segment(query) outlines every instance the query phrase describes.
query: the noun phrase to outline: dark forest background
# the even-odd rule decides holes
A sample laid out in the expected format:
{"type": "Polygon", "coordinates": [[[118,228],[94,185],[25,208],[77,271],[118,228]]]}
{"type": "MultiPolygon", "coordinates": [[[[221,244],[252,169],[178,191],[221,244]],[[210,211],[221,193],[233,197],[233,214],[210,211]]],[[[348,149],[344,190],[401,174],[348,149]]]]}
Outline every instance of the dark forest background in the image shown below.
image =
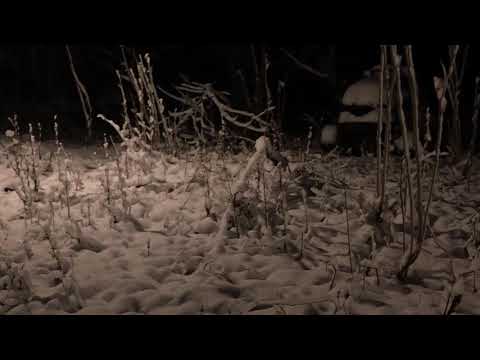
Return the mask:
{"type": "MultiPolygon", "coordinates": [[[[131,55],[149,53],[152,60],[155,80],[162,87],[169,90],[186,79],[204,83],[213,83],[217,89],[228,91],[231,95],[231,103],[240,108],[244,107],[238,70],[244,74],[250,88],[254,86],[251,43],[175,43],[153,44],[69,44],[78,75],[88,90],[95,113],[104,113],[116,119],[120,110],[120,98],[115,71],[121,67],[122,55],[120,45],[124,45],[131,55]]],[[[304,113],[314,115],[329,114],[333,119],[338,109],[339,100],[347,87],[362,77],[364,72],[379,63],[380,53],[379,46],[374,44],[356,44],[326,45],[310,43],[294,44],[277,44],[263,44],[270,60],[269,83],[271,89],[276,89],[279,80],[285,82],[287,95],[285,123],[287,130],[296,133],[303,132],[305,124],[300,121],[304,113]],[[286,50],[302,62],[329,76],[321,78],[296,66],[294,62],[286,56],[282,49],[286,50]]],[[[64,43],[20,43],[16,44],[0,44],[0,124],[3,131],[8,125],[7,117],[16,112],[24,123],[50,121],[55,113],[63,122],[63,129],[78,135],[83,129],[84,121],[79,98],[69,64],[64,43]]],[[[426,101],[434,100],[433,93],[432,76],[441,74],[440,60],[446,59],[448,49],[445,45],[414,45],[414,55],[420,88],[424,90],[426,101]]],[[[466,70],[463,93],[463,113],[468,117],[472,110],[472,92],[478,69],[478,52],[476,46],[471,46],[466,70]]]]}

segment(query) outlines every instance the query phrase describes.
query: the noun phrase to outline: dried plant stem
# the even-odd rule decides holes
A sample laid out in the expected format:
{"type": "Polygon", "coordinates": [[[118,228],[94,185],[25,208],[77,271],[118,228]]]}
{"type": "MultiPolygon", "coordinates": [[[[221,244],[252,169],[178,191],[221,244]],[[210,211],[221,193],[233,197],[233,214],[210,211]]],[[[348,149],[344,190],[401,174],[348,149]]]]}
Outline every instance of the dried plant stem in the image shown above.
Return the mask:
{"type": "Polygon", "coordinates": [[[348,248],[348,252],[350,267],[350,273],[353,274],[353,267],[352,254],[351,247],[350,228],[349,220],[348,203],[348,199],[347,201],[348,195],[346,188],[344,192],[345,202],[346,217],[347,227],[347,232],[348,248]]]}
{"type": "Polygon", "coordinates": [[[477,140],[478,132],[478,121],[480,105],[480,76],[477,76],[475,80],[475,85],[474,108],[474,112],[472,118],[472,133],[469,146],[469,152],[471,156],[474,153],[475,149],[475,145],[477,140]]]}
{"type": "Polygon", "coordinates": [[[91,218],[91,204],[92,200],[91,199],[87,199],[87,212],[88,222],[88,226],[93,226],[93,224],[91,218]]]}
{"type": "Polygon", "coordinates": [[[270,226],[269,216],[268,212],[267,199],[267,193],[265,177],[265,171],[264,166],[261,166],[260,170],[261,172],[262,181],[263,193],[264,210],[265,222],[265,227],[267,230],[270,226]]]}
{"type": "Polygon", "coordinates": [[[38,194],[39,188],[39,180],[37,172],[37,168],[36,161],[35,156],[36,158],[35,145],[35,137],[34,137],[32,124],[30,122],[29,126],[30,144],[31,149],[32,165],[32,175],[34,186],[34,192],[38,194]]]}
{"type": "MultiPolygon", "coordinates": [[[[411,236],[411,245],[409,254],[402,263],[401,268],[397,275],[398,278],[403,282],[406,278],[410,267],[416,260],[421,252],[426,230],[427,218],[433,195],[433,191],[435,184],[439,166],[441,141],[443,132],[443,117],[446,106],[445,95],[448,88],[449,80],[454,69],[456,55],[458,52],[458,47],[457,45],[456,50],[451,58],[451,62],[448,74],[443,63],[442,65],[444,77],[444,81],[443,88],[437,90],[437,95],[439,103],[440,112],[439,119],[439,126],[437,136],[436,161],[431,181],[428,201],[423,213],[423,219],[418,213],[419,230],[415,249],[413,251],[413,236],[411,236]]],[[[411,212],[413,212],[413,197],[411,192],[410,197],[411,212]]],[[[421,172],[421,167],[417,175],[418,177],[421,172]]],[[[408,156],[407,159],[407,173],[408,171],[408,156]]],[[[406,145],[404,149],[409,149],[406,145]]],[[[408,190],[412,190],[411,185],[408,190]]],[[[422,189],[417,189],[419,193],[422,189]]],[[[403,144],[407,145],[405,140],[403,144]]],[[[410,234],[413,235],[413,230],[410,234]]],[[[410,179],[410,174],[408,174],[410,179]]]]}
{"type": "MultiPolygon", "coordinates": [[[[430,185],[429,194],[424,214],[424,219],[423,223],[426,224],[426,220],[428,215],[432,200],[433,196],[433,192],[438,172],[440,161],[440,157],[441,145],[443,134],[444,115],[445,109],[444,102],[450,78],[454,68],[455,64],[456,56],[458,52],[459,46],[457,46],[451,60],[450,66],[448,74],[443,64],[442,65],[444,77],[445,81],[441,90],[441,94],[438,98],[439,110],[439,125],[437,135],[436,152],[435,163],[431,181],[430,185]]],[[[425,228],[421,233],[425,234],[425,228]]]]}
{"type": "Polygon", "coordinates": [[[310,151],[312,135],[313,135],[312,128],[312,126],[310,126],[307,138],[307,143],[303,161],[306,162],[308,162],[310,151]]]}
{"type": "Polygon", "coordinates": [[[37,123],[38,134],[38,138],[37,149],[39,160],[43,159],[42,158],[41,144],[42,142],[42,126],[40,122],[37,123]]]}
{"type": "MultiPolygon", "coordinates": [[[[269,140],[265,137],[260,137],[256,143],[256,151],[250,158],[247,164],[233,185],[231,193],[236,194],[244,189],[250,175],[258,165],[263,166],[263,161],[270,145],[269,140]]],[[[219,225],[219,229],[213,238],[216,245],[212,252],[217,252],[221,251],[225,243],[225,233],[227,229],[228,221],[233,212],[233,207],[231,202],[223,215],[219,225]]]]}
{"type": "MultiPolygon", "coordinates": [[[[279,183],[281,195],[281,203],[283,219],[283,235],[285,239],[286,239],[287,229],[287,224],[288,220],[287,213],[287,195],[286,188],[283,181],[283,171],[281,166],[278,167],[279,171],[279,183]]],[[[284,242],[284,249],[286,252],[286,240],[284,242]]]]}
{"type": "Polygon", "coordinates": [[[405,47],[405,53],[408,67],[409,77],[408,76],[411,94],[413,113],[414,148],[416,155],[416,160],[417,174],[416,178],[417,182],[417,195],[416,200],[417,214],[419,221],[418,238],[420,241],[419,247],[421,243],[424,237],[423,232],[424,230],[423,221],[422,184],[421,179],[422,167],[422,163],[420,150],[419,117],[418,90],[416,77],[413,60],[412,49],[411,45],[405,47]]]}
{"type": "Polygon", "coordinates": [[[406,196],[403,184],[404,172],[404,163],[402,160],[401,164],[400,173],[400,179],[399,184],[401,209],[402,217],[402,230],[403,240],[402,245],[403,253],[405,253],[406,247],[405,222],[406,224],[406,211],[405,206],[406,196]]]}
{"type": "Polygon", "coordinates": [[[379,103],[380,108],[379,113],[377,124],[377,196],[380,197],[384,193],[381,172],[382,159],[381,148],[381,139],[383,127],[384,101],[384,86],[385,64],[385,56],[384,45],[381,48],[381,63],[380,86],[379,103]]]}
{"type": "Polygon", "coordinates": [[[303,63],[286,50],[282,48],[281,51],[292,61],[299,67],[319,77],[324,79],[328,78],[328,73],[323,73],[315,69],[308,65],[303,63]]]}
{"type": "Polygon", "coordinates": [[[308,202],[306,189],[302,188],[301,191],[303,203],[304,210],[305,224],[304,228],[301,234],[301,240],[299,257],[300,259],[303,257],[304,247],[305,238],[310,231],[310,226],[308,212],[308,202]]]}
{"type": "Polygon", "coordinates": [[[277,119],[276,132],[279,150],[283,149],[283,140],[282,136],[283,128],[283,124],[285,115],[286,99],[287,96],[286,91],[286,86],[285,82],[279,80],[278,84],[277,93],[277,106],[276,117],[277,119]]]}
{"type": "Polygon", "coordinates": [[[87,130],[87,137],[89,141],[92,136],[93,111],[88,93],[85,87],[78,77],[73,61],[69,46],[66,44],[66,51],[69,59],[70,67],[72,74],[74,78],[77,89],[80,99],[82,107],[83,112],[85,117],[87,130]]]}
{"type": "MultiPolygon", "coordinates": [[[[457,60],[450,77],[449,85],[447,89],[447,94],[449,98],[453,112],[452,122],[450,123],[451,127],[451,142],[450,144],[454,150],[456,161],[460,160],[464,151],[462,139],[462,131],[460,113],[459,106],[460,108],[460,100],[462,80],[465,67],[468,55],[468,45],[463,53],[462,64],[460,64],[460,69],[457,69],[457,60]]],[[[450,62],[454,57],[457,58],[457,54],[461,51],[459,45],[449,45],[449,52],[450,62]]]]}
{"type": "Polygon", "coordinates": [[[110,221],[109,219],[110,227],[112,227],[115,221],[113,213],[111,212],[112,206],[112,197],[111,193],[110,178],[109,169],[110,168],[106,167],[104,173],[105,171],[105,190],[107,194],[106,201],[107,199],[107,208],[109,212],[110,216],[110,221]]]}
{"type": "Polygon", "coordinates": [[[54,205],[52,201],[49,201],[50,219],[50,225],[52,229],[53,231],[55,227],[55,210],[54,205]]]}
{"type": "Polygon", "coordinates": [[[64,183],[65,197],[66,201],[67,213],[68,219],[71,219],[71,211],[70,206],[69,191],[70,185],[68,179],[66,179],[64,183]]]}
{"type": "MultiPolygon", "coordinates": [[[[381,196],[380,209],[384,210],[383,208],[385,201],[386,187],[386,183],[388,176],[390,153],[391,123],[392,125],[392,102],[394,91],[393,91],[395,84],[395,76],[393,79],[389,71],[385,70],[384,76],[387,99],[386,123],[386,127],[384,137],[384,145],[383,172],[381,192],[381,196]]],[[[382,46],[382,51],[385,58],[385,67],[387,70],[387,46],[382,46]]]]}
{"type": "Polygon", "coordinates": [[[390,46],[392,60],[396,74],[396,90],[400,123],[402,132],[404,151],[405,160],[406,164],[407,176],[407,182],[410,204],[411,242],[410,251],[412,251],[413,245],[413,237],[415,221],[414,218],[414,208],[412,178],[410,159],[410,155],[408,149],[410,149],[408,142],[408,132],[406,122],[405,114],[403,108],[403,99],[400,75],[400,65],[401,59],[398,54],[396,45],[390,46]]]}

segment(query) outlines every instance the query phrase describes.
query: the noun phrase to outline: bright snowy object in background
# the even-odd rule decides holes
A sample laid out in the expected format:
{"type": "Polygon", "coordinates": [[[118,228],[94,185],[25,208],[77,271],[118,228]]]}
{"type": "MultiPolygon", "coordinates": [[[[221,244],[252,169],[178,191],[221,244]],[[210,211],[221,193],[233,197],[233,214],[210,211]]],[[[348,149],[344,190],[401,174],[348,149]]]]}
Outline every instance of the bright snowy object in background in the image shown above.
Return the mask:
{"type": "MultiPolygon", "coordinates": [[[[377,123],[380,115],[381,109],[385,107],[380,105],[380,78],[377,66],[369,70],[364,73],[364,78],[351,85],[346,91],[342,99],[342,103],[344,110],[340,113],[337,121],[338,127],[338,145],[352,149],[352,154],[361,155],[362,151],[375,152],[376,134],[377,123]]],[[[384,112],[383,121],[386,121],[387,117],[384,112]]],[[[386,101],[384,98],[383,102],[385,105],[386,101]]]]}
{"type": "Polygon", "coordinates": [[[372,108],[376,108],[379,106],[380,84],[378,79],[372,78],[365,78],[355,83],[348,88],[343,97],[342,103],[347,106],[371,106],[372,108]]]}
{"type": "MultiPolygon", "coordinates": [[[[375,124],[378,120],[380,105],[380,81],[378,77],[372,75],[373,71],[367,71],[366,73],[369,77],[363,79],[355,83],[348,88],[345,93],[342,100],[342,105],[350,107],[355,107],[370,108],[371,110],[362,115],[358,116],[349,111],[341,112],[338,121],[339,124],[361,123],[375,124]]],[[[384,98],[384,105],[386,102],[384,98]]]]}
{"type": "Polygon", "coordinates": [[[14,131],[10,130],[7,130],[5,133],[6,136],[10,138],[14,137],[15,135],[14,131]]]}

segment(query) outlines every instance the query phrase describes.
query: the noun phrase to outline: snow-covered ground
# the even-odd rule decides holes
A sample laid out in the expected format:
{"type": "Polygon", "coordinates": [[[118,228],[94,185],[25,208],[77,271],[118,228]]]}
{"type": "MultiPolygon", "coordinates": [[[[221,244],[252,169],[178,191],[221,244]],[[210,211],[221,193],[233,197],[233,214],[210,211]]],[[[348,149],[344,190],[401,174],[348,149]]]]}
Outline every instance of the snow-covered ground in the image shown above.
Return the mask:
{"type": "Polygon", "coordinates": [[[32,221],[24,218],[23,205],[15,191],[3,191],[16,184],[15,175],[2,158],[0,171],[0,314],[374,314],[442,314],[453,283],[457,283],[454,291],[463,295],[455,313],[480,314],[480,296],[474,290],[473,278],[468,272],[478,270],[475,239],[471,239],[480,201],[480,178],[473,175],[469,189],[445,168],[441,170],[442,191],[435,194],[432,208],[433,236],[427,237],[419,258],[412,268],[409,282],[402,284],[395,277],[403,251],[402,219],[399,205],[393,204],[398,192],[397,169],[387,184],[392,211],[394,240],[390,242],[372,242],[373,227],[366,222],[366,211],[375,198],[375,158],[326,158],[314,154],[306,168],[292,152],[288,154],[291,172],[281,172],[285,191],[279,186],[280,170],[267,160],[262,171],[254,171],[248,178],[247,186],[240,187],[234,208],[234,221],[230,220],[224,236],[225,246],[217,250],[221,219],[231,200],[230,192],[255,150],[222,158],[212,151],[206,155],[193,151],[177,157],[153,155],[150,174],[144,175],[132,162],[126,192],[131,212],[125,215],[119,198],[108,211],[102,180],[108,166],[113,188],[118,184],[115,161],[105,161],[100,148],[67,148],[84,185],[71,191],[71,221],[64,206],[54,199],[60,188],[56,172],[43,174],[40,183],[44,196],[36,204],[37,212],[32,221]],[[370,264],[373,268],[366,276],[357,271],[360,262],[370,264]],[[347,199],[348,225],[343,181],[349,184],[347,199]],[[350,274],[349,236],[354,274],[350,274]],[[281,206],[286,203],[286,224],[281,206]],[[271,215],[265,222],[265,206],[271,215]],[[263,175],[267,197],[265,205],[263,175]]]}

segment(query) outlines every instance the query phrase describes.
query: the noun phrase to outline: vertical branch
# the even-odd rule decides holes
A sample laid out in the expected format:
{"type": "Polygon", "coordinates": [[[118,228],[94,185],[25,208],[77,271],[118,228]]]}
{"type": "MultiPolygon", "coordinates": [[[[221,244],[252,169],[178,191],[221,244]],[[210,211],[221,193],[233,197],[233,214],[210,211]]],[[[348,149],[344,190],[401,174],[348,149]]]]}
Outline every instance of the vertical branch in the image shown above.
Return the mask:
{"type": "Polygon", "coordinates": [[[413,212],[413,196],[412,177],[411,170],[410,155],[408,149],[410,149],[408,142],[407,126],[406,123],[405,114],[403,108],[403,99],[401,83],[400,65],[401,59],[398,54],[396,45],[390,46],[392,59],[394,67],[396,74],[396,85],[397,103],[402,133],[404,150],[404,154],[406,162],[407,178],[407,183],[410,200],[411,218],[412,227],[411,231],[413,232],[414,221],[413,212]]]}
{"type": "MultiPolygon", "coordinates": [[[[463,62],[460,66],[460,70],[457,69],[457,65],[455,65],[450,76],[449,86],[446,91],[452,105],[453,112],[451,140],[451,144],[455,153],[455,159],[459,159],[463,154],[462,128],[459,108],[460,106],[460,97],[463,74],[468,52],[464,50],[463,55],[463,62]]],[[[460,50],[459,46],[451,45],[453,46],[449,46],[449,54],[450,62],[452,63],[454,56],[456,59],[457,55],[460,50]]]]}
{"type": "Polygon", "coordinates": [[[260,69],[257,58],[255,46],[254,44],[251,44],[250,47],[253,65],[254,73],[255,85],[255,89],[253,99],[253,112],[257,114],[260,110],[259,104],[261,103],[259,98],[260,96],[261,90],[261,86],[260,69]]]}
{"type": "Polygon", "coordinates": [[[133,137],[133,131],[132,126],[128,112],[128,108],[127,104],[126,95],[124,89],[120,72],[117,69],[116,74],[119,82],[118,86],[120,90],[121,94],[122,102],[122,108],[124,121],[124,125],[128,128],[129,133],[129,137],[133,137]]]}
{"type": "MultiPolygon", "coordinates": [[[[410,230],[411,238],[409,250],[409,258],[410,260],[413,248],[414,236],[413,237],[415,223],[414,214],[414,208],[412,178],[409,148],[407,130],[405,115],[403,108],[403,99],[401,83],[401,79],[400,66],[401,58],[398,54],[396,45],[390,46],[391,55],[396,75],[396,85],[397,103],[402,133],[404,149],[404,155],[406,163],[407,177],[407,182],[410,204],[410,220],[411,228],[410,230]]],[[[405,280],[409,267],[401,266],[398,276],[400,280],[405,280]]]]}
{"type": "Polygon", "coordinates": [[[345,202],[346,217],[347,225],[347,232],[348,248],[348,252],[350,267],[350,271],[352,275],[353,273],[353,269],[352,252],[351,248],[350,229],[349,217],[347,197],[348,195],[347,190],[346,188],[344,192],[345,202]]]}
{"type": "Polygon", "coordinates": [[[477,76],[475,80],[475,85],[474,108],[474,112],[472,118],[472,133],[470,141],[469,148],[470,156],[472,156],[475,150],[475,145],[477,140],[478,130],[478,122],[480,103],[480,76],[477,76]]]}
{"type": "Polygon", "coordinates": [[[279,81],[277,91],[277,97],[276,120],[277,120],[276,127],[277,127],[276,132],[279,136],[278,137],[278,143],[279,149],[283,149],[283,142],[282,138],[283,128],[283,124],[285,115],[286,99],[286,85],[284,81],[279,81]]]}
{"type": "MultiPolygon", "coordinates": [[[[256,166],[263,166],[263,162],[266,156],[266,154],[271,145],[268,139],[262,136],[257,140],[255,145],[256,151],[250,158],[248,162],[236,180],[231,190],[231,194],[236,194],[242,191],[247,185],[248,178],[253,171],[259,168],[256,166]]],[[[216,245],[212,252],[220,252],[223,250],[226,240],[226,232],[229,220],[233,214],[233,210],[232,203],[230,203],[223,215],[219,223],[219,228],[213,239],[216,245]]]]}
{"type": "Polygon", "coordinates": [[[392,101],[394,92],[395,80],[395,76],[392,77],[388,64],[388,51],[387,46],[383,45],[381,50],[383,54],[385,61],[384,78],[386,94],[387,105],[386,114],[386,127],[384,133],[384,149],[383,170],[381,194],[380,210],[382,210],[385,202],[386,185],[386,181],[388,176],[389,162],[390,156],[390,144],[392,117],[392,101]]]}
{"type": "Polygon", "coordinates": [[[268,83],[268,71],[270,67],[270,63],[268,57],[267,49],[266,48],[263,44],[260,48],[262,59],[262,79],[261,77],[262,85],[262,93],[264,100],[265,103],[261,104],[263,105],[261,110],[262,110],[271,106],[272,100],[270,89],[268,83]]]}
{"type": "MultiPolygon", "coordinates": [[[[382,45],[381,50],[381,65],[380,84],[379,103],[380,107],[378,119],[377,124],[377,196],[382,196],[384,194],[381,172],[382,157],[381,152],[381,139],[383,127],[384,101],[384,85],[385,63],[385,55],[382,45]]],[[[385,146],[389,146],[386,143],[385,146]]]]}
{"type": "Polygon", "coordinates": [[[236,73],[240,80],[241,90],[242,90],[245,103],[246,107],[248,111],[253,111],[251,102],[250,93],[248,87],[247,82],[243,73],[242,70],[238,69],[236,73]]]}
{"type": "MultiPolygon", "coordinates": [[[[436,88],[439,106],[439,126],[437,134],[436,160],[431,182],[428,200],[424,211],[424,215],[421,221],[422,228],[419,232],[422,237],[417,238],[417,241],[415,250],[410,249],[408,256],[404,257],[401,264],[401,268],[397,275],[397,276],[402,282],[406,279],[409,268],[416,260],[419,256],[424,238],[427,221],[427,218],[433,195],[433,191],[438,171],[439,166],[441,141],[443,132],[443,117],[447,103],[445,97],[447,90],[449,81],[454,69],[456,55],[459,47],[457,45],[454,52],[452,55],[452,60],[448,74],[443,64],[442,66],[444,77],[444,82],[436,80],[436,88]]],[[[410,202],[412,206],[412,195],[410,192],[410,202]]],[[[408,156],[407,159],[407,173],[408,171],[408,156]]],[[[411,186],[409,188],[411,192],[411,186]]]]}
{"type": "Polygon", "coordinates": [[[73,61],[69,46],[66,44],[66,51],[69,59],[70,67],[72,74],[74,78],[77,89],[80,99],[82,107],[83,112],[85,117],[87,132],[87,140],[91,140],[92,136],[92,128],[91,130],[93,119],[93,111],[88,93],[85,87],[78,77],[73,61]]]}
{"type": "MultiPolygon", "coordinates": [[[[152,64],[151,66],[150,58],[148,54],[145,55],[148,69],[148,74],[150,89],[153,95],[154,101],[155,99],[155,104],[157,108],[158,114],[162,121],[162,125],[165,133],[166,138],[170,146],[172,146],[171,141],[170,133],[165,114],[164,113],[164,108],[163,101],[158,95],[156,88],[154,84],[153,73],[152,64]]],[[[157,119],[157,126],[159,126],[159,123],[157,119]]],[[[158,130],[159,132],[159,127],[158,130]]]]}
{"type": "Polygon", "coordinates": [[[399,188],[400,194],[400,201],[402,220],[402,246],[403,252],[404,254],[406,250],[406,246],[405,225],[406,211],[405,207],[406,195],[404,191],[403,181],[404,173],[404,163],[403,159],[401,163],[400,174],[399,188]]]}
{"type": "MultiPolygon", "coordinates": [[[[411,97],[413,116],[414,146],[416,157],[417,177],[416,175],[417,189],[417,196],[416,200],[417,214],[419,220],[418,237],[420,242],[424,239],[423,233],[422,218],[423,220],[422,186],[421,177],[422,169],[422,165],[420,149],[420,136],[419,131],[420,127],[419,122],[419,113],[418,92],[417,83],[414,65],[411,44],[405,47],[406,62],[407,61],[409,77],[408,76],[411,95],[411,97]]],[[[418,245],[421,246],[421,243],[418,245]]]]}
{"type": "Polygon", "coordinates": [[[456,46],[452,57],[452,61],[449,68],[448,75],[443,63],[442,65],[444,80],[443,85],[437,86],[437,94],[438,101],[439,107],[439,126],[437,134],[436,155],[436,159],[429,191],[429,195],[426,207],[424,213],[424,222],[423,220],[424,228],[422,232],[425,235],[425,225],[427,222],[427,218],[429,211],[433,195],[433,191],[435,184],[439,166],[441,145],[443,133],[443,125],[444,115],[446,108],[446,100],[445,98],[448,86],[449,86],[449,80],[453,72],[455,64],[456,56],[458,52],[459,46],[456,46]]]}
{"type": "Polygon", "coordinates": [[[466,44],[468,45],[465,45],[463,53],[462,62],[459,73],[459,82],[462,83],[463,83],[464,73],[465,75],[465,70],[468,58],[469,51],[470,49],[470,45],[466,44]]]}

